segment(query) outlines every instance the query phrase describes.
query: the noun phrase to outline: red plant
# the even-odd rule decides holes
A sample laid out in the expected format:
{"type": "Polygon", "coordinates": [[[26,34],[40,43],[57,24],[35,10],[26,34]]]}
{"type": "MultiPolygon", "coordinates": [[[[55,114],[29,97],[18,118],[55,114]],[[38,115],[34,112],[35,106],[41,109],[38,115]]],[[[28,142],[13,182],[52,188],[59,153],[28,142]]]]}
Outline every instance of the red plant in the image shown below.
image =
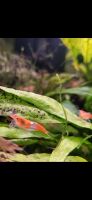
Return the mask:
{"type": "Polygon", "coordinates": [[[92,114],[83,110],[80,110],[79,112],[79,116],[83,119],[87,120],[92,119],[92,114]]]}

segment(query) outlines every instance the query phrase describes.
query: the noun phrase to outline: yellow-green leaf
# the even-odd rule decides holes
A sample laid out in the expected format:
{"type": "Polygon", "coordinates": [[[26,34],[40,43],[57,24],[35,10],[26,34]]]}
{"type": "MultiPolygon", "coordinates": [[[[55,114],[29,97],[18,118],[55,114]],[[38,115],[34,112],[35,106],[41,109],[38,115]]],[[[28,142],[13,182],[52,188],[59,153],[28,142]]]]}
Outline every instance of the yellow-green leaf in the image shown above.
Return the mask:
{"type": "Polygon", "coordinates": [[[50,154],[42,153],[43,154],[35,153],[37,154],[26,155],[20,154],[16,154],[14,155],[9,157],[9,160],[13,162],[48,162],[49,160],[50,154]]]}
{"type": "Polygon", "coordinates": [[[64,137],[60,142],[56,148],[52,153],[50,158],[50,162],[64,162],[67,157],[74,149],[80,145],[83,140],[83,139],[79,137],[70,136],[68,137],[64,137]]]}
{"type": "Polygon", "coordinates": [[[87,160],[79,156],[68,156],[65,160],[65,162],[89,162],[87,160]]]}
{"type": "Polygon", "coordinates": [[[85,62],[87,63],[90,62],[90,61],[92,57],[92,38],[61,38],[64,44],[71,50],[72,54],[75,58],[80,54],[82,54],[85,62]]]}

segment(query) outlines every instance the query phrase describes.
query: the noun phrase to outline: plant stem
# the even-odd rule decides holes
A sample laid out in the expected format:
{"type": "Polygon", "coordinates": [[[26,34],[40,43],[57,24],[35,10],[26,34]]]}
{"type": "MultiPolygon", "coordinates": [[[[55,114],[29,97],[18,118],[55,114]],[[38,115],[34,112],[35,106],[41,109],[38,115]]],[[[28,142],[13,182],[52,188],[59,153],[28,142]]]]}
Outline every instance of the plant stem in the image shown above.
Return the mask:
{"type": "Polygon", "coordinates": [[[62,95],[61,97],[62,90],[62,86],[60,78],[58,74],[56,74],[57,77],[60,83],[60,97],[59,95],[60,99],[60,102],[65,116],[66,121],[65,126],[65,130],[67,134],[68,135],[69,135],[67,127],[68,127],[68,123],[67,116],[66,112],[62,103],[62,95]]]}

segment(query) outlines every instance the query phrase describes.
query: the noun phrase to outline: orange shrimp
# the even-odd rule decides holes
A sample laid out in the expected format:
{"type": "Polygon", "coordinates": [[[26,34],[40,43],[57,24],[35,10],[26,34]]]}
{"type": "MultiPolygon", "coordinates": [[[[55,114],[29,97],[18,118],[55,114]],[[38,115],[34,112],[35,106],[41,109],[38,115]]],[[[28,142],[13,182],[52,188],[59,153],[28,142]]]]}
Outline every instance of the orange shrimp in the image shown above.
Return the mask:
{"type": "Polygon", "coordinates": [[[18,114],[11,114],[10,116],[13,120],[14,125],[24,129],[35,130],[36,131],[40,131],[44,133],[44,134],[48,134],[48,132],[42,125],[32,121],[26,119],[22,117],[17,115],[18,114]]]}

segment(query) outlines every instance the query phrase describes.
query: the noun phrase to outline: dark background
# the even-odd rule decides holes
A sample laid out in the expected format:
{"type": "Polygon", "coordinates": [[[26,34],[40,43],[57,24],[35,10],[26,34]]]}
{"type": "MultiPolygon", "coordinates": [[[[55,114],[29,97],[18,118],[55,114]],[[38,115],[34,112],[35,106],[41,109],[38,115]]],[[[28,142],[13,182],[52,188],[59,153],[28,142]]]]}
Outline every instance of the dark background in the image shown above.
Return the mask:
{"type": "Polygon", "coordinates": [[[35,63],[37,68],[44,69],[48,70],[50,72],[59,71],[57,72],[62,72],[64,69],[65,56],[67,51],[66,47],[62,44],[59,38],[3,38],[5,42],[12,46],[12,48],[13,52],[18,54],[22,54],[28,57],[35,63]]]}

